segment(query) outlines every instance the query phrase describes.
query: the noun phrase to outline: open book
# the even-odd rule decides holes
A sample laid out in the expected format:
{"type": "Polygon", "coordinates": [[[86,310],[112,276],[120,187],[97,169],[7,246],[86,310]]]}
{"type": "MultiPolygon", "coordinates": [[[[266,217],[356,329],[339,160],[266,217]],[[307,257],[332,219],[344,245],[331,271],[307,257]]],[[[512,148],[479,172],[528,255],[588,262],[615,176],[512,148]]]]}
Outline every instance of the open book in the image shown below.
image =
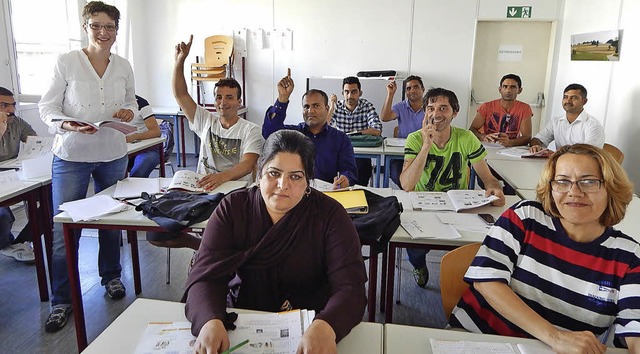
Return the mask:
{"type": "MultiPolygon", "coordinates": [[[[157,194],[167,190],[180,190],[199,193],[204,192],[204,189],[197,186],[196,182],[204,176],[188,170],[180,170],[175,173],[168,186],[162,179],[156,178],[140,178],[130,177],[117,182],[113,197],[117,199],[122,199],[139,198],[142,192],[146,192],[150,194],[157,194]]],[[[232,191],[246,187],[248,181],[227,181],[216,188],[207,192],[211,194],[216,193],[221,193],[226,194],[232,191]]]]}
{"type": "Polygon", "coordinates": [[[40,157],[51,153],[53,142],[53,137],[28,136],[26,142],[21,146],[17,157],[0,162],[0,168],[22,168],[23,161],[40,157]]]}
{"type": "MultiPolygon", "coordinates": [[[[238,318],[235,322],[236,329],[228,332],[230,344],[230,349],[237,348],[232,353],[288,353],[295,354],[303,334],[310,324],[315,316],[315,312],[311,310],[296,310],[280,313],[238,314],[238,318]]],[[[151,322],[148,326],[139,342],[135,353],[139,354],[154,353],[193,353],[193,347],[195,340],[190,331],[191,324],[187,322],[151,322]]]]}
{"type": "Polygon", "coordinates": [[[484,190],[451,190],[447,192],[413,192],[409,193],[411,197],[413,210],[428,211],[432,210],[441,211],[457,211],[466,209],[470,209],[489,204],[493,201],[499,198],[493,195],[486,197],[484,190]]]}
{"type": "Polygon", "coordinates": [[[97,122],[91,122],[80,119],[68,117],[63,118],[53,118],[52,121],[57,122],[61,122],[68,121],[90,126],[98,130],[102,127],[106,127],[114,129],[119,131],[126,135],[137,131],[137,127],[133,125],[116,119],[110,120],[105,120],[97,122]]]}
{"type": "Polygon", "coordinates": [[[540,151],[535,153],[531,153],[527,147],[512,147],[510,148],[506,148],[498,151],[499,154],[512,157],[521,158],[547,158],[554,153],[553,151],[548,149],[544,149],[540,151]]]}
{"type": "Polygon", "coordinates": [[[368,213],[368,204],[365,195],[364,190],[358,189],[356,190],[326,191],[323,193],[334,199],[344,206],[348,214],[364,214],[368,213]]]}

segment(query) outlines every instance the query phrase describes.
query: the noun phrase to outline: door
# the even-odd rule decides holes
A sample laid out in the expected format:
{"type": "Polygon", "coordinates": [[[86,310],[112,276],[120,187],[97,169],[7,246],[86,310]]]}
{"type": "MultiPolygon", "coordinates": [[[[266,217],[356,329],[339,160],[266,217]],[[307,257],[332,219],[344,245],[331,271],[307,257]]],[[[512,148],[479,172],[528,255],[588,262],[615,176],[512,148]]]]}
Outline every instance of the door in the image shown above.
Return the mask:
{"type": "Polygon", "coordinates": [[[471,125],[480,104],[484,102],[500,98],[498,91],[500,80],[505,74],[512,73],[521,76],[523,92],[516,98],[531,105],[533,111],[532,124],[532,135],[536,134],[539,130],[541,119],[545,114],[544,105],[544,99],[548,91],[551,62],[550,50],[552,41],[553,22],[515,21],[479,21],[477,25],[472,76],[472,101],[469,108],[467,128],[471,125]]]}

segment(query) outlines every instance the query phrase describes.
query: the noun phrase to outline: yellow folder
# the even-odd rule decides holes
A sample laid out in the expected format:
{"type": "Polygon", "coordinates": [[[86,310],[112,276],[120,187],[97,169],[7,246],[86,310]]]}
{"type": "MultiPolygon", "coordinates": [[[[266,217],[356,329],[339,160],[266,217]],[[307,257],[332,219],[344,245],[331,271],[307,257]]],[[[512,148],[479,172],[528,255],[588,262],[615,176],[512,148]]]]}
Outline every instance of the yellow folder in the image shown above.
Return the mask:
{"type": "Polygon", "coordinates": [[[364,190],[347,190],[345,191],[335,191],[323,192],[328,196],[334,199],[344,206],[347,212],[351,214],[364,214],[368,213],[368,205],[366,200],[364,190]]]}

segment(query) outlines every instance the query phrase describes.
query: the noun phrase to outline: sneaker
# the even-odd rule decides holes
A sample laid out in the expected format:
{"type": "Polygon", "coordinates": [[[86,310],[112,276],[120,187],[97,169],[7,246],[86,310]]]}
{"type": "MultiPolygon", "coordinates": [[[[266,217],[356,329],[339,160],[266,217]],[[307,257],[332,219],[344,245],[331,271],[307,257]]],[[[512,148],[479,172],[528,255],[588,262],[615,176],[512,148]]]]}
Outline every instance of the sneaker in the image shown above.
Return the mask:
{"type": "Polygon", "coordinates": [[[57,332],[64,327],[67,322],[69,315],[71,311],[71,307],[62,306],[58,306],[53,308],[45,324],[45,331],[49,333],[57,332]]]}
{"type": "Polygon", "coordinates": [[[416,283],[419,287],[424,288],[425,288],[428,282],[429,278],[429,272],[427,267],[426,267],[418,269],[414,269],[414,272],[413,272],[416,283]]]}
{"type": "Polygon", "coordinates": [[[111,280],[104,286],[108,295],[111,299],[116,300],[120,299],[124,297],[126,293],[126,290],[123,284],[120,279],[121,278],[115,278],[111,280]]]}
{"type": "Polygon", "coordinates": [[[0,251],[5,256],[14,258],[18,261],[32,263],[35,259],[35,255],[28,242],[23,242],[25,243],[13,244],[6,247],[0,251]]]}

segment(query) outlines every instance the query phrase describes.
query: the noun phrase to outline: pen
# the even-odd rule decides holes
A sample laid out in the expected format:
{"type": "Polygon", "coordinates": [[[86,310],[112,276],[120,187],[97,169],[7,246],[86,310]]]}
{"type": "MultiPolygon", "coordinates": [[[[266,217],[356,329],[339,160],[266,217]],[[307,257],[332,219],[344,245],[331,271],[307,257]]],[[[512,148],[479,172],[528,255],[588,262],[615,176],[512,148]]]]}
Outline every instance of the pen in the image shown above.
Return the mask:
{"type": "Polygon", "coordinates": [[[247,339],[236,345],[221,353],[222,354],[228,354],[232,352],[249,343],[249,339],[247,339]]]}
{"type": "Polygon", "coordinates": [[[600,341],[602,344],[606,345],[608,339],[609,333],[611,329],[611,325],[604,333],[601,338],[600,341]]]}

